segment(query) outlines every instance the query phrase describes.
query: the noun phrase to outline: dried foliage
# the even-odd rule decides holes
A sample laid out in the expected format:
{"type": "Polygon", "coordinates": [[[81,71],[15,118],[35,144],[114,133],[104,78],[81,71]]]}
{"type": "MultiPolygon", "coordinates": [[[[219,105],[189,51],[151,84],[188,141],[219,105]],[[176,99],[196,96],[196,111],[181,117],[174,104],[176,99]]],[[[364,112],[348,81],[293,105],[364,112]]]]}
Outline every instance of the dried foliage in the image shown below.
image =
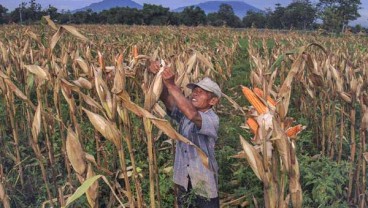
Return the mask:
{"type": "MultiPolygon", "coordinates": [[[[87,197],[86,202],[92,207],[125,207],[160,207],[161,202],[159,178],[161,170],[170,168],[170,163],[159,166],[157,162],[158,146],[165,143],[158,138],[163,134],[174,140],[182,141],[194,146],[189,140],[181,136],[169,122],[158,100],[162,87],[160,73],[153,75],[147,69],[149,60],[163,60],[161,64],[169,64],[175,69],[176,82],[187,96],[191,91],[184,86],[205,76],[211,76],[221,84],[231,79],[233,64],[240,45],[238,41],[246,39],[252,68],[250,76],[253,87],[248,86],[252,93],[250,99],[256,101],[255,108],[246,109],[240,106],[229,96],[225,96],[237,111],[246,114],[248,124],[255,136],[251,141],[242,138],[240,142],[245,151],[236,157],[246,158],[256,175],[264,184],[266,207],[302,207],[302,194],[296,148],[299,133],[306,127],[293,124],[294,120],[288,117],[291,104],[317,125],[308,127],[316,133],[315,140],[322,154],[338,161],[342,160],[343,140],[349,138],[351,167],[347,197],[350,203],[366,207],[366,163],[367,159],[366,138],[368,112],[367,71],[368,56],[365,49],[355,43],[368,44],[357,37],[349,36],[336,40],[313,34],[259,32],[254,30],[234,31],[224,28],[150,27],[106,26],[102,25],[84,26],[57,25],[46,17],[47,25],[29,27],[12,25],[0,26],[0,108],[4,108],[6,122],[0,125],[0,137],[7,146],[1,149],[1,154],[7,157],[7,166],[0,169],[0,203],[9,208],[13,193],[23,193],[32,183],[27,174],[34,165],[41,170],[41,175],[34,180],[43,183],[44,204],[52,206],[67,206],[84,193],[87,197]],[[111,189],[104,188],[98,182],[99,177],[103,179],[111,189]],[[14,184],[8,182],[8,175],[18,179],[14,184]],[[149,184],[149,192],[142,189],[142,183],[149,184]],[[76,187],[82,187],[83,191],[78,192],[76,187]],[[101,200],[101,191],[106,198],[101,200]],[[270,48],[269,39],[274,44],[270,48]],[[294,94],[300,98],[294,100],[294,94]]],[[[243,197],[228,198],[224,202],[224,206],[236,205],[247,206],[251,203],[243,197]]],[[[196,147],[204,164],[208,165],[207,155],[196,147]]]]}

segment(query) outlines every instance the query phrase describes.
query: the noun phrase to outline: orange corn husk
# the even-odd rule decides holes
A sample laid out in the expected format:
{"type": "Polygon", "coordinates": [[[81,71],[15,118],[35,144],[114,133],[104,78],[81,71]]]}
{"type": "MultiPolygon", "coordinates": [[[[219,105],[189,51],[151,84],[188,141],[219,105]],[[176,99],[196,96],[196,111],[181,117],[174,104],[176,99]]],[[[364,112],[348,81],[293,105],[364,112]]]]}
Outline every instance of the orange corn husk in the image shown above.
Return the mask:
{"type": "Polygon", "coordinates": [[[242,87],[242,91],[246,98],[256,110],[259,114],[263,114],[267,112],[268,109],[267,108],[259,99],[253,91],[246,87],[242,87]]]}
{"type": "Polygon", "coordinates": [[[133,48],[133,55],[134,59],[137,59],[138,55],[138,49],[136,45],[134,45],[133,48]]]}
{"type": "Polygon", "coordinates": [[[251,129],[252,133],[256,134],[259,126],[255,119],[253,118],[248,118],[246,122],[250,129],[251,129]]]}
{"type": "Polygon", "coordinates": [[[297,125],[293,127],[290,127],[290,128],[286,130],[286,135],[289,137],[295,136],[296,134],[300,132],[303,128],[301,124],[297,125]]]}
{"type": "MultiPolygon", "coordinates": [[[[263,98],[263,91],[260,89],[255,87],[253,90],[254,93],[258,95],[258,96],[263,98]]],[[[269,105],[276,106],[277,102],[276,104],[276,101],[269,96],[267,96],[267,102],[269,105]]]]}

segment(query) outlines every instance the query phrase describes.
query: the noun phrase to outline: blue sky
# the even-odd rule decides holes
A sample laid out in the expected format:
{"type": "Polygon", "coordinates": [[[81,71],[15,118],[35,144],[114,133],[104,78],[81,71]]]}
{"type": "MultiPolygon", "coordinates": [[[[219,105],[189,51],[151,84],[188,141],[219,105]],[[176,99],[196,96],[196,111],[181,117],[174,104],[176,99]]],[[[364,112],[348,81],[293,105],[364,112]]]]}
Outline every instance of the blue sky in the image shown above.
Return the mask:
{"type": "MultiPolygon", "coordinates": [[[[103,1],[101,0],[36,0],[36,2],[40,3],[44,9],[50,4],[56,7],[60,10],[63,9],[68,10],[72,10],[80,8],[96,2],[103,1]]],[[[141,4],[146,3],[156,4],[160,5],[174,9],[182,6],[186,6],[200,3],[210,0],[176,0],[172,1],[168,0],[133,0],[136,2],[141,4]]],[[[279,3],[284,6],[288,5],[293,0],[243,0],[243,1],[260,9],[273,8],[276,3],[279,3]]],[[[368,28],[368,0],[361,0],[362,4],[362,9],[359,11],[362,17],[352,23],[363,25],[368,28]]],[[[0,4],[1,4],[10,10],[10,11],[19,6],[20,2],[27,2],[30,0],[0,0],[0,4]]]]}

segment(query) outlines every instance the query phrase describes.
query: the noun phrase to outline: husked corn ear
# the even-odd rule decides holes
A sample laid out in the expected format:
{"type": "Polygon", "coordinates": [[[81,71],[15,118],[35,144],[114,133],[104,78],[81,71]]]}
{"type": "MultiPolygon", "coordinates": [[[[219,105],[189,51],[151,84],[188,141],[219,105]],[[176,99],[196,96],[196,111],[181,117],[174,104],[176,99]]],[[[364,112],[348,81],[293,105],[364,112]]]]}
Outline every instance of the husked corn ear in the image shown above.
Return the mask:
{"type": "Polygon", "coordinates": [[[267,112],[267,108],[258,98],[253,91],[246,87],[242,87],[242,91],[246,98],[256,110],[259,114],[263,114],[267,112]]]}
{"type": "Polygon", "coordinates": [[[133,48],[133,58],[136,59],[137,59],[138,55],[138,49],[136,45],[134,45],[133,48]]]}
{"type": "Polygon", "coordinates": [[[286,130],[286,135],[289,137],[295,136],[296,134],[300,132],[303,128],[301,124],[297,125],[293,127],[290,127],[290,128],[286,130]]]}
{"type": "Polygon", "coordinates": [[[250,129],[251,129],[252,133],[256,134],[259,126],[255,119],[251,118],[248,118],[246,122],[250,129]]]}
{"type": "MultiPolygon", "coordinates": [[[[264,95],[262,90],[258,88],[254,88],[253,91],[254,93],[260,97],[263,97],[264,95]]],[[[276,106],[277,102],[276,104],[276,101],[269,96],[267,96],[267,102],[269,105],[276,106]]]]}

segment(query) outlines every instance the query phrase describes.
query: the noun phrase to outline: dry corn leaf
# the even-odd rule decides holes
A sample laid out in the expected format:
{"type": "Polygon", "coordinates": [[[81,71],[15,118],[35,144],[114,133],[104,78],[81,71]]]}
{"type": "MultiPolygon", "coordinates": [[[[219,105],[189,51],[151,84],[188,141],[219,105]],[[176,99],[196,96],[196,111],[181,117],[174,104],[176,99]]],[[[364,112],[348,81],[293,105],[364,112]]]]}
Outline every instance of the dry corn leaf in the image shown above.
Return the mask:
{"type": "Polygon", "coordinates": [[[29,40],[27,40],[23,48],[23,50],[21,54],[22,57],[26,55],[27,51],[29,48],[29,40]]]}
{"type": "Polygon", "coordinates": [[[243,109],[240,105],[236,103],[237,102],[225,94],[223,93],[222,92],[222,96],[226,98],[232,105],[234,109],[239,110],[244,116],[245,114],[245,113],[243,109]]]}
{"type": "Polygon", "coordinates": [[[0,78],[0,93],[1,95],[3,93],[5,96],[6,92],[6,87],[4,82],[2,78],[0,78]]]}
{"type": "Polygon", "coordinates": [[[280,156],[283,163],[284,168],[285,166],[286,171],[289,171],[290,167],[290,162],[289,147],[288,140],[285,133],[284,132],[281,128],[281,126],[275,118],[273,118],[272,123],[273,121],[273,126],[272,139],[280,156]]]}
{"type": "Polygon", "coordinates": [[[115,123],[112,122],[99,115],[89,111],[87,109],[83,108],[83,110],[87,115],[90,121],[95,128],[97,130],[107,139],[114,143],[116,147],[120,150],[122,147],[122,136],[115,123]]]}
{"type": "Polygon", "coordinates": [[[49,15],[41,17],[44,19],[45,19],[50,27],[55,30],[59,30],[58,29],[54,22],[51,20],[49,15]]]}
{"type": "Polygon", "coordinates": [[[4,63],[7,63],[9,59],[8,53],[6,48],[2,42],[0,40],[0,47],[2,56],[4,63]]]}
{"type": "Polygon", "coordinates": [[[21,91],[20,91],[18,87],[9,79],[4,79],[5,82],[12,92],[14,92],[16,96],[20,98],[25,101],[29,99],[24,95],[25,94],[21,91]]]}
{"type": "Polygon", "coordinates": [[[82,95],[82,97],[85,102],[92,107],[96,108],[100,111],[104,111],[103,110],[102,106],[89,96],[84,94],[81,92],[80,91],[80,95],[82,95]]]}
{"type": "Polygon", "coordinates": [[[32,131],[31,129],[32,134],[32,138],[34,143],[37,144],[38,142],[38,136],[41,130],[41,102],[39,102],[39,103],[36,110],[33,121],[32,126],[32,131]]]}
{"type": "Polygon", "coordinates": [[[0,202],[4,203],[3,204],[3,207],[6,208],[11,208],[10,203],[10,202],[6,193],[5,194],[5,190],[2,182],[0,182],[0,202]]]}
{"type": "Polygon", "coordinates": [[[186,70],[186,74],[191,74],[194,66],[195,63],[196,65],[196,62],[197,56],[195,52],[189,59],[186,64],[187,68],[186,70]]]}
{"type": "Polygon", "coordinates": [[[4,188],[2,182],[0,182],[0,201],[3,201],[5,197],[6,197],[4,188]]]}
{"type": "Polygon", "coordinates": [[[72,87],[64,82],[61,82],[60,84],[61,86],[61,90],[64,97],[67,102],[70,109],[70,112],[73,114],[75,114],[76,110],[75,102],[74,101],[74,97],[73,99],[71,91],[72,87]]]}
{"type": "Polygon", "coordinates": [[[298,72],[301,66],[305,60],[304,60],[302,55],[299,55],[296,61],[292,64],[291,69],[288,74],[282,85],[278,94],[278,98],[284,97],[288,94],[290,93],[291,89],[291,85],[293,81],[294,77],[298,72]]]}
{"type": "Polygon", "coordinates": [[[95,79],[95,85],[97,93],[100,99],[100,101],[107,114],[109,118],[112,118],[113,112],[113,106],[112,97],[108,87],[104,80],[102,78],[102,73],[101,69],[97,68],[96,67],[94,71],[95,79]]]}
{"type": "Polygon", "coordinates": [[[350,94],[346,92],[339,92],[340,97],[346,102],[349,103],[353,102],[352,101],[352,99],[350,94]]]}
{"type": "Polygon", "coordinates": [[[246,159],[246,153],[244,151],[240,151],[242,152],[239,152],[235,155],[229,156],[232,158],[233,158],[244,159],[242,158],[246,159]]]}
{"type": "Polygon", "coordinates": [[[50,43],[50,51],[52,52],[57,43],[61,37],[61,34],[62,36],[64,30],[63,29],[61,26],[57,31],[52,37],[50,43]]]}
{"type": "Polygon", "coordinates": [[[91,90],[92,88],[93,87],[91,82],[90,82],[86,79],[82,77],[79,77],[78,80],[71,81],[74,83],[74,84],[82,88],[86,89],[91,90]]]}
{"type": "Polygon", "coordinates": [[[364,152],[366,153],[363,153],[364,158],[367,163],[368,161],[368,152],[364,152]]]}
{"type": "Polygon", "coordinates": [[[196,52],[197,58],[202,64],[212,70],[214,69],[213,65],[205,56],[198,52],[196,52]]]}
{"type": "Polygon", "coordinates": [[[361,122],[360,129],[363,131],[367,131],[368,129],[368,110],[366,106],[364,104],[363,109],[364,109],[363,114],[364,112],[361,122]]]}
{"type": "Polygon", "coordinates": [[[111,91],[112,93],[117,94],[121,92],[121,91],[125,89],[126,81],[125,71],[123,67],[123,56],[124,55],[120,54],[118,59],[117,62],[117,68],[115,72],[114,83],[113,87],[111,91]]]}
{"type": "MultiPolygon", "coordinates": [[[[88,188],[86,192],[87,200],[91,208],[92,208],[98,207],[97,201],[98,197],[98,191],[99,187],[98,180],[96,180],[96,181],[92,183],[92,185],[88,188]]],[[[87,179],[91,178],[95,176],[92,165],[89,162],[87,170],[87,174],[86,179],[87,179]]]]}
{"type": "Polygon", "coordinates": [[[240,142],[243,148],[245,155],[246,158],[254,173],[255,173],[259,180],[263,181],[265,180],[265,176],[264,169],[262,162],[262,158],[252,145],[250,144],[240,135],[240,142]]]}
{"type": "Polygon", "coordinates": [[[73,168],[80,176],[84,175],[86,169],[85,154],[82,147],[77,135],[75,133],[71,128],[68,128],[68,132],[66,142],[66,150],[69,160],[70,161],[73,168]]]}
{"type": "Polygon", "coordinates": [[[285,94],[284,93],[284,97],[278,102],[277,101],[276,110],[279,114],[282,119],[286,117],[288,111],[290,100],[291,94],[291,90],[289,91],[285,94]]]}
{"type": "Polygon", "coordinates": [[[38,36],[30,30],[27,29],[26,32],[27,35],[39,43],[41,43],[40,38],[39,36],[38,36]]]}
{"type": "Polygon", "coordinates": [[[71,34],[78,38],[82,40],[82,41],[89,42],[88,38],[87,38],[78,31],[75,27],[68,25],[62,25],[61,27],[63,28],[71,34]]]}
{"type": "Polygon", "coordinates": [[[80,57],[74,60],[78,63],[78,64],[82,70],[87,76],[91,76],[91,72],[90,67],[89,69],[87,62],[82,58],[80,57]]]}
{"type": "Polygon", "coordinates": [[[4,73],[4,72],[0,70],[0,77],[4,79],[10,79],[10,77],[4,73]]]}
{"type": "Polygon", "coordinates": [[[34,74],[38,77],[43,80],[49,80],[50,75],[49,74],[46,70],[42,69],[40,66],[36,65],[24,65],[25,68],[30,72],[34,74]]]}

